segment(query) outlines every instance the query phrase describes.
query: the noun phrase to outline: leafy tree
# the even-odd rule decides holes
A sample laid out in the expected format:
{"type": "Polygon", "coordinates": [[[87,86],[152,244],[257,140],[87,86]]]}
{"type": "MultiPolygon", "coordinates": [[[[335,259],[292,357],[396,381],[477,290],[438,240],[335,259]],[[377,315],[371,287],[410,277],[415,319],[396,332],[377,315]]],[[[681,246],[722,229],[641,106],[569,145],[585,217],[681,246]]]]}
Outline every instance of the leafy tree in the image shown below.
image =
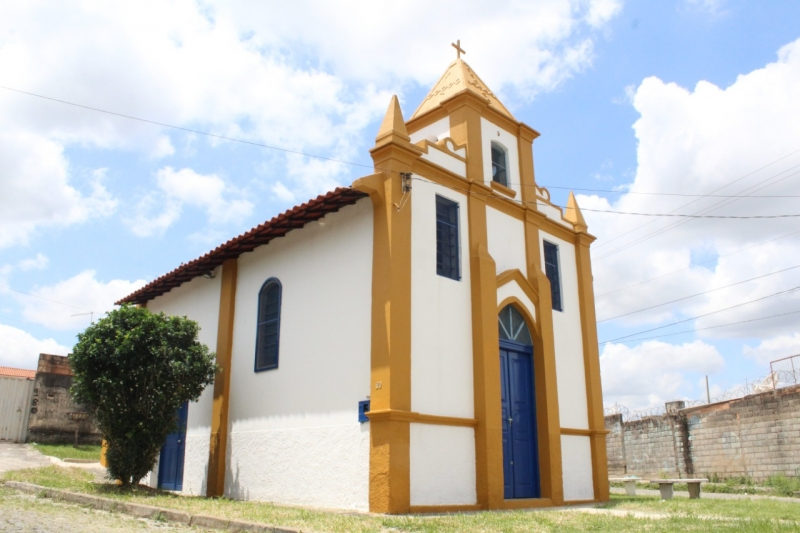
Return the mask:
{"type": "Polygon", "coordinates": [[[73,397],[95,416],[100,431],[107,444],[106,454],[109,474],[125,487],[137,484],[154,466],[167,435],[177,427],[176,412],[183,402],[197,400],[205,387],[213,382],[217,368],[214,362],[215,354],[197,340],[199,326],[192,320],[152,313],[145,308],[126,306],[113,311],[81,333],[70,357],[74,378],[72,389],[73,397]]]}

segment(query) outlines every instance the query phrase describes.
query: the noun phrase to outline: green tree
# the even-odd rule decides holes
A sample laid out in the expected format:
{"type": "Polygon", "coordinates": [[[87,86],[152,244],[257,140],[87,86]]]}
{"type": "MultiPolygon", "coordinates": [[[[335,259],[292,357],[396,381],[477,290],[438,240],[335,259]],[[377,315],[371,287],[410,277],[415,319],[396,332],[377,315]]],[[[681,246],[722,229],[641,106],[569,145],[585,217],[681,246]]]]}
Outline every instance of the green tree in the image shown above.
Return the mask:
{"type": "Polygon", "coordinates": [[[214,362],[215,354],[198,341],[199,325],[188,318],[153,314],[145,308],[126,305],[113,311],[81,333],[70,357],[74,378],[71,391],[75,400],[85,406],[95,417],[100,431],[107,444],[107,463],[110,476],[126,487],[137,484],[154,466],[167,435],[177,427],[176,412],[183,402],[197,400],[205,387],[213,382],[217,368],[214,362]]]}

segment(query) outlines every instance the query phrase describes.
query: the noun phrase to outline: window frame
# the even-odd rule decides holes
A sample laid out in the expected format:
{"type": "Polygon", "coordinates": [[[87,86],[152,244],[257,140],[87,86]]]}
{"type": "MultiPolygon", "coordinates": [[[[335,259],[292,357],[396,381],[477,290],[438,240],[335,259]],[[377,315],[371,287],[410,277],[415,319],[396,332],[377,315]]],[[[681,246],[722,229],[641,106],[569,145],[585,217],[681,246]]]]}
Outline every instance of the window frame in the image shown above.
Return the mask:
{"type": "Polygon", "coordinates": [[[457,281],[461,280],[461,271],[460,218],[460,207],[459,203],[449,198],[436,194],[435,197],[435,210],[436,214],[435,218],[436,230],[436,275],[457,281]],[[441,250],[445,245],[440,238],[440,224],[448,227],[451,231],[451,236],[454,242],[451,246],[455,248],[453,255],[447,254],[451,259],[451,265],[445,270],[444,263],[440,262],[439,258],[443,251],[441,250]],[[440,214],[439,209],[440,205],[444,206],[449,209],[454,209],[454,224],[440,220],[440,214]],[[452,257],[455,256],[455,265],[452,264],[452,257]]]}
{"type": "Polygon", "coordinates": [[[545,269],[545,273],[550,282],[551,288],[552,309],[556,311],[563,312],[564,309],[563,300],[562,282],[560,272],[560,260],[559,245],[543,239],[543,250],[545,269]],[[548,245],[553,251],[555,262],[548,262],[548,245]]]}
{"type": "Polygon", "coordinates": [[[274,277],[270,277],[264,282],[259,290],[257,304],[256,334],[256,338],[254,362],[254,372],[257,373],[277,369],[279,366],[280,344],[280,332],[282,305],[282,295],[283,289],[282,284],[278,278],[274,277]],[[273,319],[277,323],[276,334],[276,349],[274,365],[270,365],[261,367],[258,366],[259,356],[259,346],[261,326],[273,320],[262,320],[261,313],[261,308],[262,299],[265,295],[268,287],[273,284],[277,285],[279,289],[278,296],[278,307],[277,318],[273,319]]]}
{"type": "Polygon", "coordinates": [[[496,141],[490,141],[490,156],[492,167],[491,181],[495,182],[506,187],[509,187],[509,164],[508,149],[500,143],[496,141]],[[503,166],[495,164],[494,152],[495,146],[503,156],[503,166]],[[504,179],[502,180],[496,179],[495,172],[495,166],[502,167],[504,179]]]}

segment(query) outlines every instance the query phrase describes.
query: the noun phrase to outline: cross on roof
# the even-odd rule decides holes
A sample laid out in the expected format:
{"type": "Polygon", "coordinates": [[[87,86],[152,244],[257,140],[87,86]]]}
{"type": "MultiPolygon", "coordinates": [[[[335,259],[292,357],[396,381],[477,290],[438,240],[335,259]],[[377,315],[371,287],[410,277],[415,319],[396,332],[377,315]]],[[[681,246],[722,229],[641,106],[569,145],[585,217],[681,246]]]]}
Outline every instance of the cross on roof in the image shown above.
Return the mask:
{"type": "Polygon", "coordinates": [[[466,52],[461,48],[460,43],[460,39],[455,42],[457,43],[451,43],[451,47],[452,46],[456,49],[457,53],[457,58],[460,58],[461,53],[466,54],[466,52]]]}

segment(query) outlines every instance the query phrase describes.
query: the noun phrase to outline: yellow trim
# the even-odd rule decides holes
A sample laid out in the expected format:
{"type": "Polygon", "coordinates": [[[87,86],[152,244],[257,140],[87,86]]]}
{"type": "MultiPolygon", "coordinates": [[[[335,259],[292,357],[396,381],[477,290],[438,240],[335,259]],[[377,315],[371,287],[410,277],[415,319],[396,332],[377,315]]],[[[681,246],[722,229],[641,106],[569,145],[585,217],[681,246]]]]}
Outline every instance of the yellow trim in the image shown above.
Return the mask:
{"type": "Polygon", "coordinates": [[[504,500],[502,508],[510,510],[517,509],[537,508],[550,507],[554,505],[553,499],[547,498],[541,498],[537,499],[531,498],[526,498],[522,499],[512,499],[504,500]]]}
{"type": "Polygon", "coordinates": [[[450,150],[447,145],[447,141],[453,142],[456,150],[465,149],[465,146],[459,146],[451,137],[446,137],[434,143],[427,139],[422,139],[414,144],[425,154],[429,153],[429,148],[431,147],[462,162],[466,163],[467,159],[466,157],[460,155],[454,151],[450,150]]]}
{"type": "Polygon", "coordinates": [[[492,189],[500,193],[515,199],[517,193],[516,191],[495,181],[491,181],[490,184],[492,189]]]}
{"type": "MultiPolygon", "coordinates": [[[[530,300],[535,307],[539,301],[538,291],[532,286],[519,269],[509,269],[497,276],[497,285],[498,289],[503,286],[511,282],[516,282],[530,300]]],[[[498,313],[502,308],[503,307],[498,307],[498,313]]]]}
{"type": "MultiPolygon", "coordinates": [[[[578,277],[578,288],[582,338],[584,353],[584,362],[589,428],[596,432],[591,439],[591,444],[594,496],[601,501],[607,501],[609,497],[608,469],[601,379],[593,286],[593,279],[591,270],[590,245],[594,238],[583,231],[574,237],[577,273],[578,277]]],[[[575,216],[580,214],[575,202],[575,216]]]]}
{"type": "Polygon", "coordinates": [[[373,422],[392,421],[402,421],[412,423],[419,423],[433,425],[445,425],[450,426],[473,427],[477,425],[478,421],[472,418],[451,417],[445,416],[423,414],[415,412],[390,409],[383,409],[385,410],[370,411],[366,413],[371,423],[373,422]]]}
{"type": "Polygon", "coordinates": [[[472,512],[484,509],[484,508],[478,504],[470,505],[466,504],[464,505],[439,505],[417,506],[411,506],[410,511],[412,513],[424,514],[445,513],[472,512]]]}
{"type": "Polygon", "coordinates": [[[221,367],[214,380],[211,428],[206,496],[223,496],[225,488],[227,444],[228,438],[228,411],[230,396],[230,385],[234,319],[238,262],[236,258],[226,260],[222,266],[216,354],[216,362],[221,367]]]}
{"type": "Polygon", "coordinates": [[[105,439],[104,438],[101,442],[101,447],[100,464],[104,467],[108,467],[107,456],[106,457],[108,447],[107,443],[105,439]]]}
{"type": "Polygon", "coordinates": [[[568,428],[562,427],[560,431],[561,435],[583,436],[590,437],[594,437],[598,435],[604,436],[610,433],[610,431],[606,430],[584,429],[574,428],[568,428]]]}
{"type": "MultiPolygon", "coordinates": [[[[394,97],[382,125],[378,143],[370,151],[375,167],[384,171],[356,180],[352,187],[368,194],[373,204],[372,324],[371,349],[371,409],[375,411],[411,411],[411,218],[413,195],[406,197],[404,207],[397,210],[403,196],[400,172],[408,172],[420,157],[422,150],[410,143],[405,134],[407,130],[394,97]]],[[[369,511],[380,513],[408,513],[410,508],[410,421],[397,419],[382,419],[378,416],[370,421],[370,460],[369,511]]]]}

